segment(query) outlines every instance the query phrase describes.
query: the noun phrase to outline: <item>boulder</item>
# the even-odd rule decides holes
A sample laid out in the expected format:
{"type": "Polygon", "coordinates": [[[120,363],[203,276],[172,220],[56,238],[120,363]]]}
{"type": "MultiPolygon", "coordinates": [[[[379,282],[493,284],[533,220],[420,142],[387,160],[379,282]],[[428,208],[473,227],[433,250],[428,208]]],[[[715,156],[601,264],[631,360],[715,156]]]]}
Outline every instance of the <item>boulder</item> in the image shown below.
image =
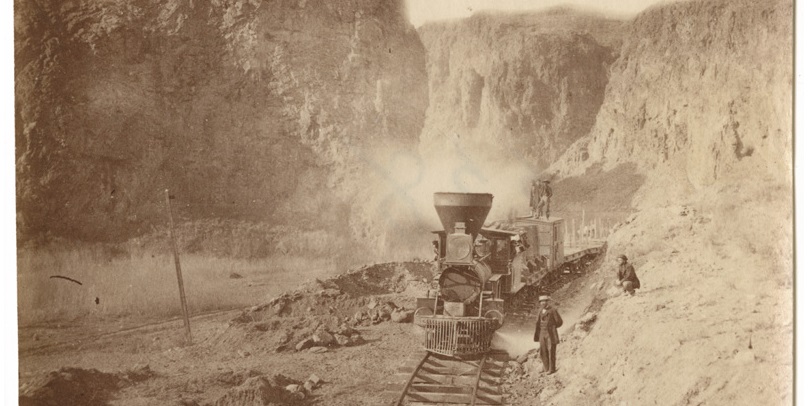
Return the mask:
{"type": "Polygon", "coordinates": [[[316,347],[311,347],[308,351],[312,353],[323,353],[328,351],[329,350],[325,347],[321,346],[314,346],[316,347]]]}
{"type": "Polygon", "coordinates": [[[278,398],[278,391],[282,388],[275,387],[269,383],[267,379],[261,376],[257,376],[248,379],[240,386],[231,389],[221,397],[213,404],[216,406],[261,405],[266,405],[276,398],[278,398]]]}
{"type": "Polygon", "coordinates": [[[302,385],[304,389],[308,392],[312,392],[315,388],[315,384],[312,382],[308,380],[302,385]]]}
{"type": "Polygon", "coordinates": [[[308,381],[313,382],[314,385],[319,386],[322,382],[322,380],[317,375],[313,374],[312,374],[308,377],[308,381]]]}
{"type": "Polygon", "coordinates": [[[398,309],[398,308],[394,303],[390,302],[387,302],[381,306],[378,310],[378,313],[383,313],[390,314],[394,311],[398,309]]]}
{"type": "Polygon", "coordinates": [[[334,298],[340,295],[341,291],[339,289],[331,288],[327,288],[329,289],[324,289],[319,292],[319,295],[325,297],[334,298]]]}
{"type": "Polygon", "coordinates": [[[532,357],[523,366],[526,373],[530,374],[531,377],[537,377],[543,375],[544,366],[542,360],[536,357],[532,357]]]}
{"type": "Polygon", "coordinates": [[[315,345],[322,346],[328,346],[336,343],[336,341],[333,335],[325,331],[319,331],[312,336],[312,339],[315,345]]]}
{"type": "Polygon", "coordinates": [[[281,314],[285,308],[285,304],[281,302],[279,302],[272,306],[272,314],[277,316],[281,314]]]}
{"type": "Polygon", "coordinates": [[[315,344],[311,336],[297,343],[295,347],[296,351],[302,351],[310,348],[314,346],[315,344]]]}
{"type": "Polygon", "coordinates": [[[288,392],[295,393],[301,391],[301,389],[300,385],[296,384],[289,384],[291,385],[287,385],[285,388],[288,392]]]}
{"type": "Polygon", "coordinates": [[[342,323],[339,327],[336,332],[336,335],[341,335],[349,337],[350,336],[355,333],[359,333],[354,329],[345,323],[342,323]]]}
{"type": "Polygon", "coordinates": [[[335,335],[336,344],[340,346],[348,346],[350,343],[350,339],[348,336],[340,335],[335,335]]]}
{"type": "Polygon", "coordinates": [[[286,376],[281,374],[274,374],[271,379],[272,383],[276,386],[283,387],[287,386],[291,384],[298,384],[298,382],[297,381],[286,376]]]}
{"type": "Polygon", "coordinates": [[[354,334],[350,336],[349,345],[353,346],[354,345],[359,345],[364,343],[364,341],[360,334],[354,334]]]}
{"type": "Polygon", "coordinates": [[[405,323],[408,322],[412,319],[413,313],[412,311],[401,310],[397,310],[393,312],[392,311],[391,318],[393,322],[401,323],[405,323]]]}
{"type": "Polygon", "coordinates": [[[136,364],[134,367],[126,371],[126,378],[133,382],[139,382],[147,380],[155,376],[155,372],[151,370],[149,364],[136,364]]]}

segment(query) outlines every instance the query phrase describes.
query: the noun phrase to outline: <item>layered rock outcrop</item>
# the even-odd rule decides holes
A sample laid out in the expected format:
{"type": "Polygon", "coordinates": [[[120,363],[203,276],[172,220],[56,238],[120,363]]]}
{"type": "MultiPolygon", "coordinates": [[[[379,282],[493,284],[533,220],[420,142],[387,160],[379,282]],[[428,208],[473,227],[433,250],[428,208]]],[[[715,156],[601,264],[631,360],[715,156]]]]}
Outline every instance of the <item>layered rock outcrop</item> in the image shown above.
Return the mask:
{"type": "Polygon", "coordinates": [[[424,50],[414,29],[405,18],[402,2],[382,1],[232,0],[147,2],[84,0],[57,2],[35,0],[15,3],[16,133],[19,227],[22,236],[46,233],[95,240],[120,240],[146,231],[165,220],[163,190],[171,189],[182,219],[220,218],[260,221],[362,233],[371,228],[370,219],[347,226],[354,211],[364,211],[356,203],[367,164],[365,150],[381,145],[416,148],[427,102],[424,50]]]}
{"type": "Polygon", "coordinates": [[[608,68],[616,56],[621,22],[565,9],[557,9],[545,12],[518,15],[478,14],[465,20],[427,24],[418,30],[426,47],[429,82],[430,104],[421,138],[421,151],[426,155],[460,154],[501,161],[522,158],[539,170],[552,162],[573,142],[589,132],[603,100],[604,88],[609,79],[608,68]]]}
{"type": "Polygon", "coordinates": [[[792,97],[792,3],[788,1],[774,2],[756,2],[739,0],[732,2],[710,1],[693,1],[652,8],[642,13],[631,22],[618,59],[611,68],[604,101],[590,135],[576,143],[552,169],[563,175],[577,174],[596,164],[608,169],[625,162],[635,162],[643,172],[663,167],[673,176],[686,178],[692,188],[701,188],[719,181],[766,180],[788,185],[791,166],[792,97]]]}

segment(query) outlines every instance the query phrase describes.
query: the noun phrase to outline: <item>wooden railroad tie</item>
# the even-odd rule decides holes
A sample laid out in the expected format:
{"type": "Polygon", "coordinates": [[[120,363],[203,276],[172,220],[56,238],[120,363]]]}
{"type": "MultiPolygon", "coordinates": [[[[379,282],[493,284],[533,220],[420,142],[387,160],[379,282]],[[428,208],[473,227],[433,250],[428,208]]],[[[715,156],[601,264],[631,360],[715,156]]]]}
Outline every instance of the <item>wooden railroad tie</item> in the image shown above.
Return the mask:
{"type": "Polygon", "coordinates": [[[405,366],[398,369],[398,376],[406,381],[395,404],[399,405],[503,405],[500,384],[500,378],[509,357],[505,351],[492,351],[480,357],[469,360],[458,359],[427,353],[418,361],[416,367],[405,366]]]}

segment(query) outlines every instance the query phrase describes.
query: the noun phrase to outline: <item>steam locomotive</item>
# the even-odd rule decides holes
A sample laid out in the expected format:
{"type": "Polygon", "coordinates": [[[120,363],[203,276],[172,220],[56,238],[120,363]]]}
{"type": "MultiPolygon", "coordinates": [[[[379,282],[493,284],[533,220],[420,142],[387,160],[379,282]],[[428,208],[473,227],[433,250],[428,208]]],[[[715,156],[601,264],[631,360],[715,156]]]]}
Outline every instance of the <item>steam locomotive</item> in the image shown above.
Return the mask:
{"type": "Polygon", "coordinates": [[[426,297],[418,297],[414,322],[424,329],[424,348],[430,352],[453,357],[475,356],[489,351],[493,334],[504,323],[506,303],[516,299],[523,290],[530,286],[539,286],[556,273],[581,266],[601,252],[602,244],[579,247],[566,255],[562,230],[564,219],[551,217],[544,219],[524,217],[505,222],[496,222],[483,227],[492,205],[493,195],[485,193],[434,193],[434,205],[444,229],[434,232],[438,237],[437,262],[439,272],[435,280],[437,288],[428,292],[426,297]]]}

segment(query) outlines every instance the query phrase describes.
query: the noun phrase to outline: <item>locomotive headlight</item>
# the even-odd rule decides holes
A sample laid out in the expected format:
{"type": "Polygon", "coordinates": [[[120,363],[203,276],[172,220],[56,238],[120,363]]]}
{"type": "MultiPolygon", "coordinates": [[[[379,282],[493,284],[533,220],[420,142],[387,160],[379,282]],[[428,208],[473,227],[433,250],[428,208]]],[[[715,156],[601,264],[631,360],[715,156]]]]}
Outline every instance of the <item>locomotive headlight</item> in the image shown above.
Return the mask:
{"type": "Polygon", "coordinates": [[[453,261],[462,261],[466,262],[470,261],[470,257],[472,252],[472,243],[470,235],[450,235],[447,244],[447,259],[453,261]]]}
{"type": "Polygon", "coordinates": [[[468,256],[471,251],[470,247],[466,244],[458,244],[457,246],[452,248],[454,253],[454,258],[458,260],[460,260],[464,259],[468,256]]]}

